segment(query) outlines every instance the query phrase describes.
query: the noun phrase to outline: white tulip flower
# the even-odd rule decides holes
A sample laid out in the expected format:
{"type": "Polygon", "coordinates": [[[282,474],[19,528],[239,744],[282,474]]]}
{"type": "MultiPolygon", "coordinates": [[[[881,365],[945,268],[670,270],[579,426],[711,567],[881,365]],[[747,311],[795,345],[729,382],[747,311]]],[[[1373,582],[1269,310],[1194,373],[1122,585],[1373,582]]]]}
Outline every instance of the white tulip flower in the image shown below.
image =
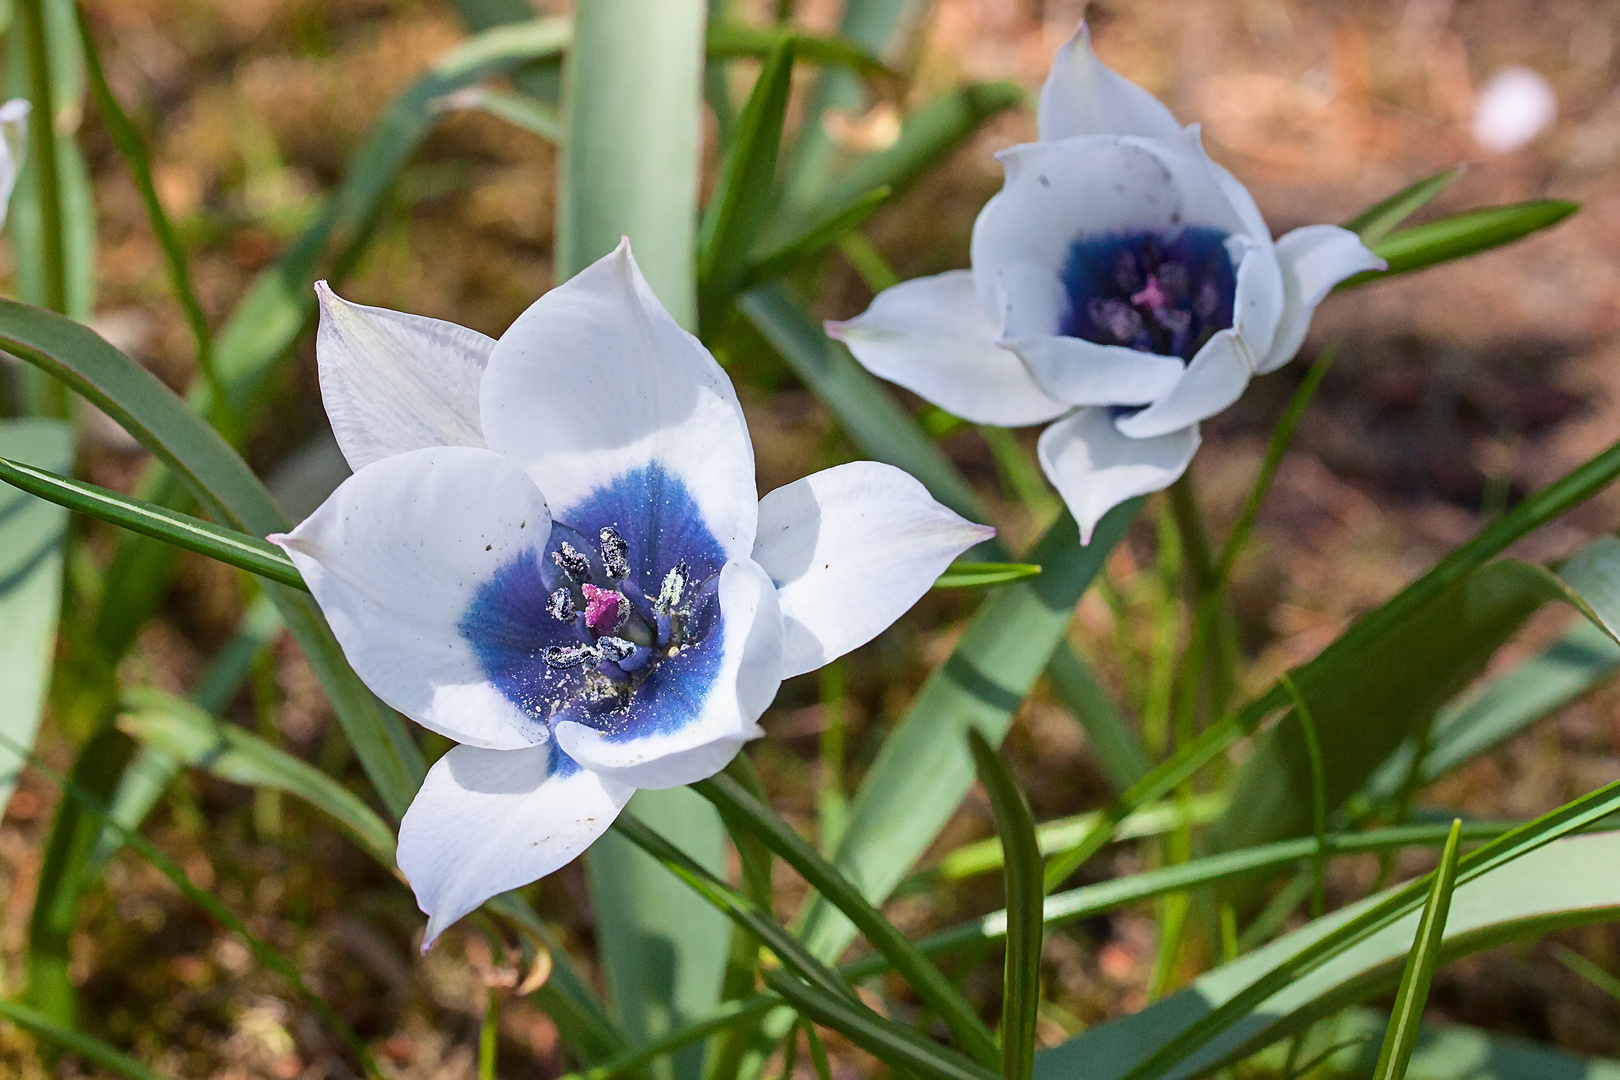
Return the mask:
{"type": "Polygon", "coordinates": [[[994,534],[937,504],[914,478],[888,465],[862,461],[825,470],[758,498],[750,438],[732,384],[710,354],[659,305],[625,245],[534,303],[497,341],[451,323],[345,303],[322,285],[318,347],[322,393],[339,444],[356,473],[290,535],[272,537],[295,561],[357,673],[389,706],[459,743],[434,765],[402,822],[397,858],[429,920],[424,946],[487,898],[550,873],[575,858],[607,829],[636,789],[675,787],[713,775],[762,730],[757,722],[786,677],[813,670],[871,639],[912,606],[959,553],[994,534]]]}
{"type": "Polygon", "coordinates": [[[1307,225],[1274,241],[1249,192],[1204,152],[1196,124],[1183,129],[1162,103],[1097,60],[1085,24],[1057,55],[1039,100],[1038,141],[1003,151],[1006,185],[981,211],[972,233],[971,268],[905,282],[883,291],[858,318],[827,326],[869,370],[972,422],[1012,426],[1051,422],[1038,441],[1041,464],[1079,524],[1084,543],[1105,512],[1131,497],[1166,488],[1183,473],[1199,443],[1199,423],[1237,401],[1252,376],[1274,371],[1296,355],[1315,308],[1336,284],[1357,272],[1384,267],[1353,233],[1333,225],[1307,225]]]}

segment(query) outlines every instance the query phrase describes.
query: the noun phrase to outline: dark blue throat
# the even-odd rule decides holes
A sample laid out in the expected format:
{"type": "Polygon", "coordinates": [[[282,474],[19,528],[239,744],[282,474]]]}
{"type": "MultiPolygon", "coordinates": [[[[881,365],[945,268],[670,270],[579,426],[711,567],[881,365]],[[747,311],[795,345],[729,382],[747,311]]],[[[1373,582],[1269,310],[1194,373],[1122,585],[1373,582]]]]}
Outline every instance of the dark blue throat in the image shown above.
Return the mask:
{"type": "Polygon", "coordinates": [[[1187,227],[1172,240],[1153,232],[1078,237],[1071,245],[1060,275],[1070,304],[1057,332],[1096,343],[1190,359],[1212,335],[1233,325],[1237,274],[1224,244],[1229,234],[1210,227],[1187,227]]]}
{"type": "Polygon", "coordinates": [[[567,510],[568,523],[555,522],[545,552],[529,551],[501,567],[477,592],[459,627],[487,676],[509,701],[541,723],[574,720],[614,736],[632,738],[678,730],[699,715],[720,667],[722,639],[717,584],[726,554],[703,522],[702,513],[680,479],[651,464],[622,476],[567,510]]]}

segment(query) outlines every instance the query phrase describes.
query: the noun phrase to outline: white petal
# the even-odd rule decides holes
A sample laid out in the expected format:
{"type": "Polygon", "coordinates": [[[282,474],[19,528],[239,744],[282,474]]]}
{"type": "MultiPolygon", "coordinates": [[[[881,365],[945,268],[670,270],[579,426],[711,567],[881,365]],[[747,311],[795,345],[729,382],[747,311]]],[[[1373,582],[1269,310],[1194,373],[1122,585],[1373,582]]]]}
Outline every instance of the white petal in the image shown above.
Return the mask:
{"type": "Polygon", "coordinates": [[[22,167],[26,151],[28,119],[32,104],[24,98],[13,98],[0,105],[0,225],[4,222],[9,201],[22,167]]]}
{"type": "Polygon", "coordinates": [[[701,344],[677,325],[652,294],[625,244],[538,300],[514,322],[493,349],[479,399],[483,432],[491,448],[521,463],[545,490],[559,522],[594,492],[655,461],[679,479],[700,508],[705,524],[732,558],[746,558],[753,541],[757,508],[753,452],[742,413],[729,379],[701,344]]]}
{"type": "Polygon", "coordinates": [[[921,598],[960,552],[995,535],[995,529],[971,523],[935,501],[919,481],[892,466],[863,460],[822,471],[771,492],[760,502],[760,523],[753,556],[778,586],[785,629],[784,678],[812,671],[876,637],[921,598]]]}
{"type": "Polygon", "coordinates": [[[881,292],[865,312],[851,321],[827,323],[828,334],[844,342],[859,361],[875,375],[905,387],[943,409],[975,423],[1020,426],[1043,422],[1062,414],[1067,407],[1042,393],[1016,355],[996,345],[997,329],[977,297],[970,271],[952,271],[938,275],[910,280],[881,292]]]}
{"type": "Polygon", "coordinates": [[[1116,73],[1097,58],[1091,46],[1089,28],[1083,21],[1075,35],[1057,52],[1040,96],[1038,112],[1039,140],[1048,141],[1083,135],[1135,135],[1165,138],[1175,136],[1181,128],[1169,110],[1155,96],[1116,73]]]}
{"type": "Polygon", "coordinates": [[[322,398],[335,436],[353,471],[394,454],[435,446],[484,446],[478,418],[478,389],[494,341],[481,333],[449,322],[346,302],[321,281],[315,287],[321,305],[316,345],[322,398]]]}
{"type": "Polygon", "coordinates": [[[1276,247],[1284,288],[1284,306],[1272,347],[1256,371],[1261,374],[1275,370],[1292,359],[1302,345],[1316,307],[1338,283],[1359,272],[1386,268],[1387,264],[1364,246],[1355,234],[1337,226],[1322,224],[1295,229],[1278,239],[1276,247]]]}
{"type": "Polygon", "coordinates": [[[431,769],[400,824],[397,860],[429,921],[422,946],[425,951],[446,928],[491,897],[542,878],[572,861],[608,829],[635,789],[584,769],[565,758],[549,743],[520,750],[494,750],[460,746],[452,748],[431,769]]]}
{"type": "MultiPolygon", "coordinates": [[[[660,700],[650,714],[630,715],[623,730],[608,733],[568,719],[557,722],[552,731],[563,751],[592,771],[639,788],[668,788],[688,784],[715,774],[730,762],[745,742],[764,734],[757,721],[776,695],[782,676],[783,624],[776,591],[766,572],[750,559],[728,562],[719,575],[719,602],[722,620],[717,671],[701,678],[700,700],[694,703],[690,686],[673,681],[657,689],[660,700]],[[694,713],[670,731],[668,715],[694,713]]],[[[645,708],[649,685],[666,671],[666,660],[637,691],[631,708],[645,708]]]]}
{"type": "Polygon", "coordinates": [[[523,471],[502,457],[476,448],[443,447],[406,452],[369,465],[348,479],[290,535],[273,537],[299,568],[355,671],[384,701],[424,726],[466,744],[507,749],[531,746],[547,739],[545,724],[511,702],[485,672],[474,645],[460,630],[482,587],[504,569],[541,557],[551,529],[545,499],[523,471]]]}
{"type": "Polygon", "coordinates": [[[1014,264],[1004,269],[1000,283],[1006,306],[1002,344],[1022,358],[1035,382],[1054,398],[1073,405],[1144,404],[1172,391],[1186,368],[1180,359],[1061,335],[1058,328],[1070,301],[1055,271],[1027,264],[1014,264]]]}
{"type": "Polygon", "coordinates": [[[1118,430],[1129,437],[1139,438],[1170,434],[1224,410],[1241,396],[1254,372],[1258,356],[1263,356],[1280,316],[1282,297],[1275,261],[1268,248],[1261,248],[1246,238],[1233,237],[1227,244],[1240,250],[1235,303],[1236,327],[1217,333],[1200,348],[1175,386],[1148,408],[1114,423],[1118,430]]]}
{"type": "Polygon", "coordinates": [[[1038,452],[1045,473],[1057,489],[1079,525],[1083,543],[1088,543],[1096,525],[1111,508],[1133,497],[1166,488],[1184,472],[1200,442],[1197,426],[1152,438],[1132,439],[1118,433],[1105,408],[1081,409],[1047,427],[1039,439],[1038,452]]]}
{"type": "Polygon", "coordinates": [[[976,288],[987,310],[996,310],[998,281],[1006,268],[1025,263],[1057,273],[1064,265],[1076,239],[1112,234],[1151,232],[1173,237],[1186,226],[1208,226],[1229,234],[1246,234],[1245,223],[1223,192],[1218,176],[1194,137],[1180,134],[1170,139],[1105,136],[1088,136],[1017,146],[998,154],[1008,173],[1004,188],[987,203],[975,222],[970,248],[976,288]]]}

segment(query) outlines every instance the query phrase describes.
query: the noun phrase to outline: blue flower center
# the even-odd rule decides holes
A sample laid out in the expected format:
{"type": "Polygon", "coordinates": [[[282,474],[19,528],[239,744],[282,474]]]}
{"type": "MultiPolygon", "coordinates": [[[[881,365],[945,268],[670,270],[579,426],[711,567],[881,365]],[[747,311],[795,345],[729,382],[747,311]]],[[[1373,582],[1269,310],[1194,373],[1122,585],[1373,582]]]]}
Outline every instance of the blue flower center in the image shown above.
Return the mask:
{"type": "Polygon", "coordinates": [[[718,575],[725,562],[724,551],[703,523],[699,508],[680,480],[654,464],[620,477],[568,510],[569,523],[555,522],[545,552],[530,551],[501,567],[477,592],[459,627],[487,675],[507,699],[540,722],[572,720],[625,739],[677,729],[698,716],[719,669],[721,646],[718,575]]]}
{"type": "Polygon", "coordinates": [[[1237,274],[1224,244],[1229,235],[1213,227],[1185,227],[1173,240],[1156,232],[1083,236],[1072,242],[1060,275],[1070,303],[1058,330],[1061,335],[1189,360],[1214,333],[1233,326],[1237,274]]]}

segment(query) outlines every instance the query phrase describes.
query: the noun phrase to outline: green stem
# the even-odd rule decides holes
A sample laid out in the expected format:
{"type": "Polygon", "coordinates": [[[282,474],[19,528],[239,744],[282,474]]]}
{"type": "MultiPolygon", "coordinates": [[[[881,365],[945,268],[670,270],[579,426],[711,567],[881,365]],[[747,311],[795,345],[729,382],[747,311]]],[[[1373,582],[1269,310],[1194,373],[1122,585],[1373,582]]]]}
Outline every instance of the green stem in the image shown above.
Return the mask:
{"type": "Polygon", "coordinates": [[[55,110],[50,59],[42,0],[16,0],[15,15],[28,61],[32,110],[29,128],[29,149],[33,162],[41,224],[43,279],[45,305],[58,313],[67,313],[66,261],[60,180],[55,131],[55,110]]]}

